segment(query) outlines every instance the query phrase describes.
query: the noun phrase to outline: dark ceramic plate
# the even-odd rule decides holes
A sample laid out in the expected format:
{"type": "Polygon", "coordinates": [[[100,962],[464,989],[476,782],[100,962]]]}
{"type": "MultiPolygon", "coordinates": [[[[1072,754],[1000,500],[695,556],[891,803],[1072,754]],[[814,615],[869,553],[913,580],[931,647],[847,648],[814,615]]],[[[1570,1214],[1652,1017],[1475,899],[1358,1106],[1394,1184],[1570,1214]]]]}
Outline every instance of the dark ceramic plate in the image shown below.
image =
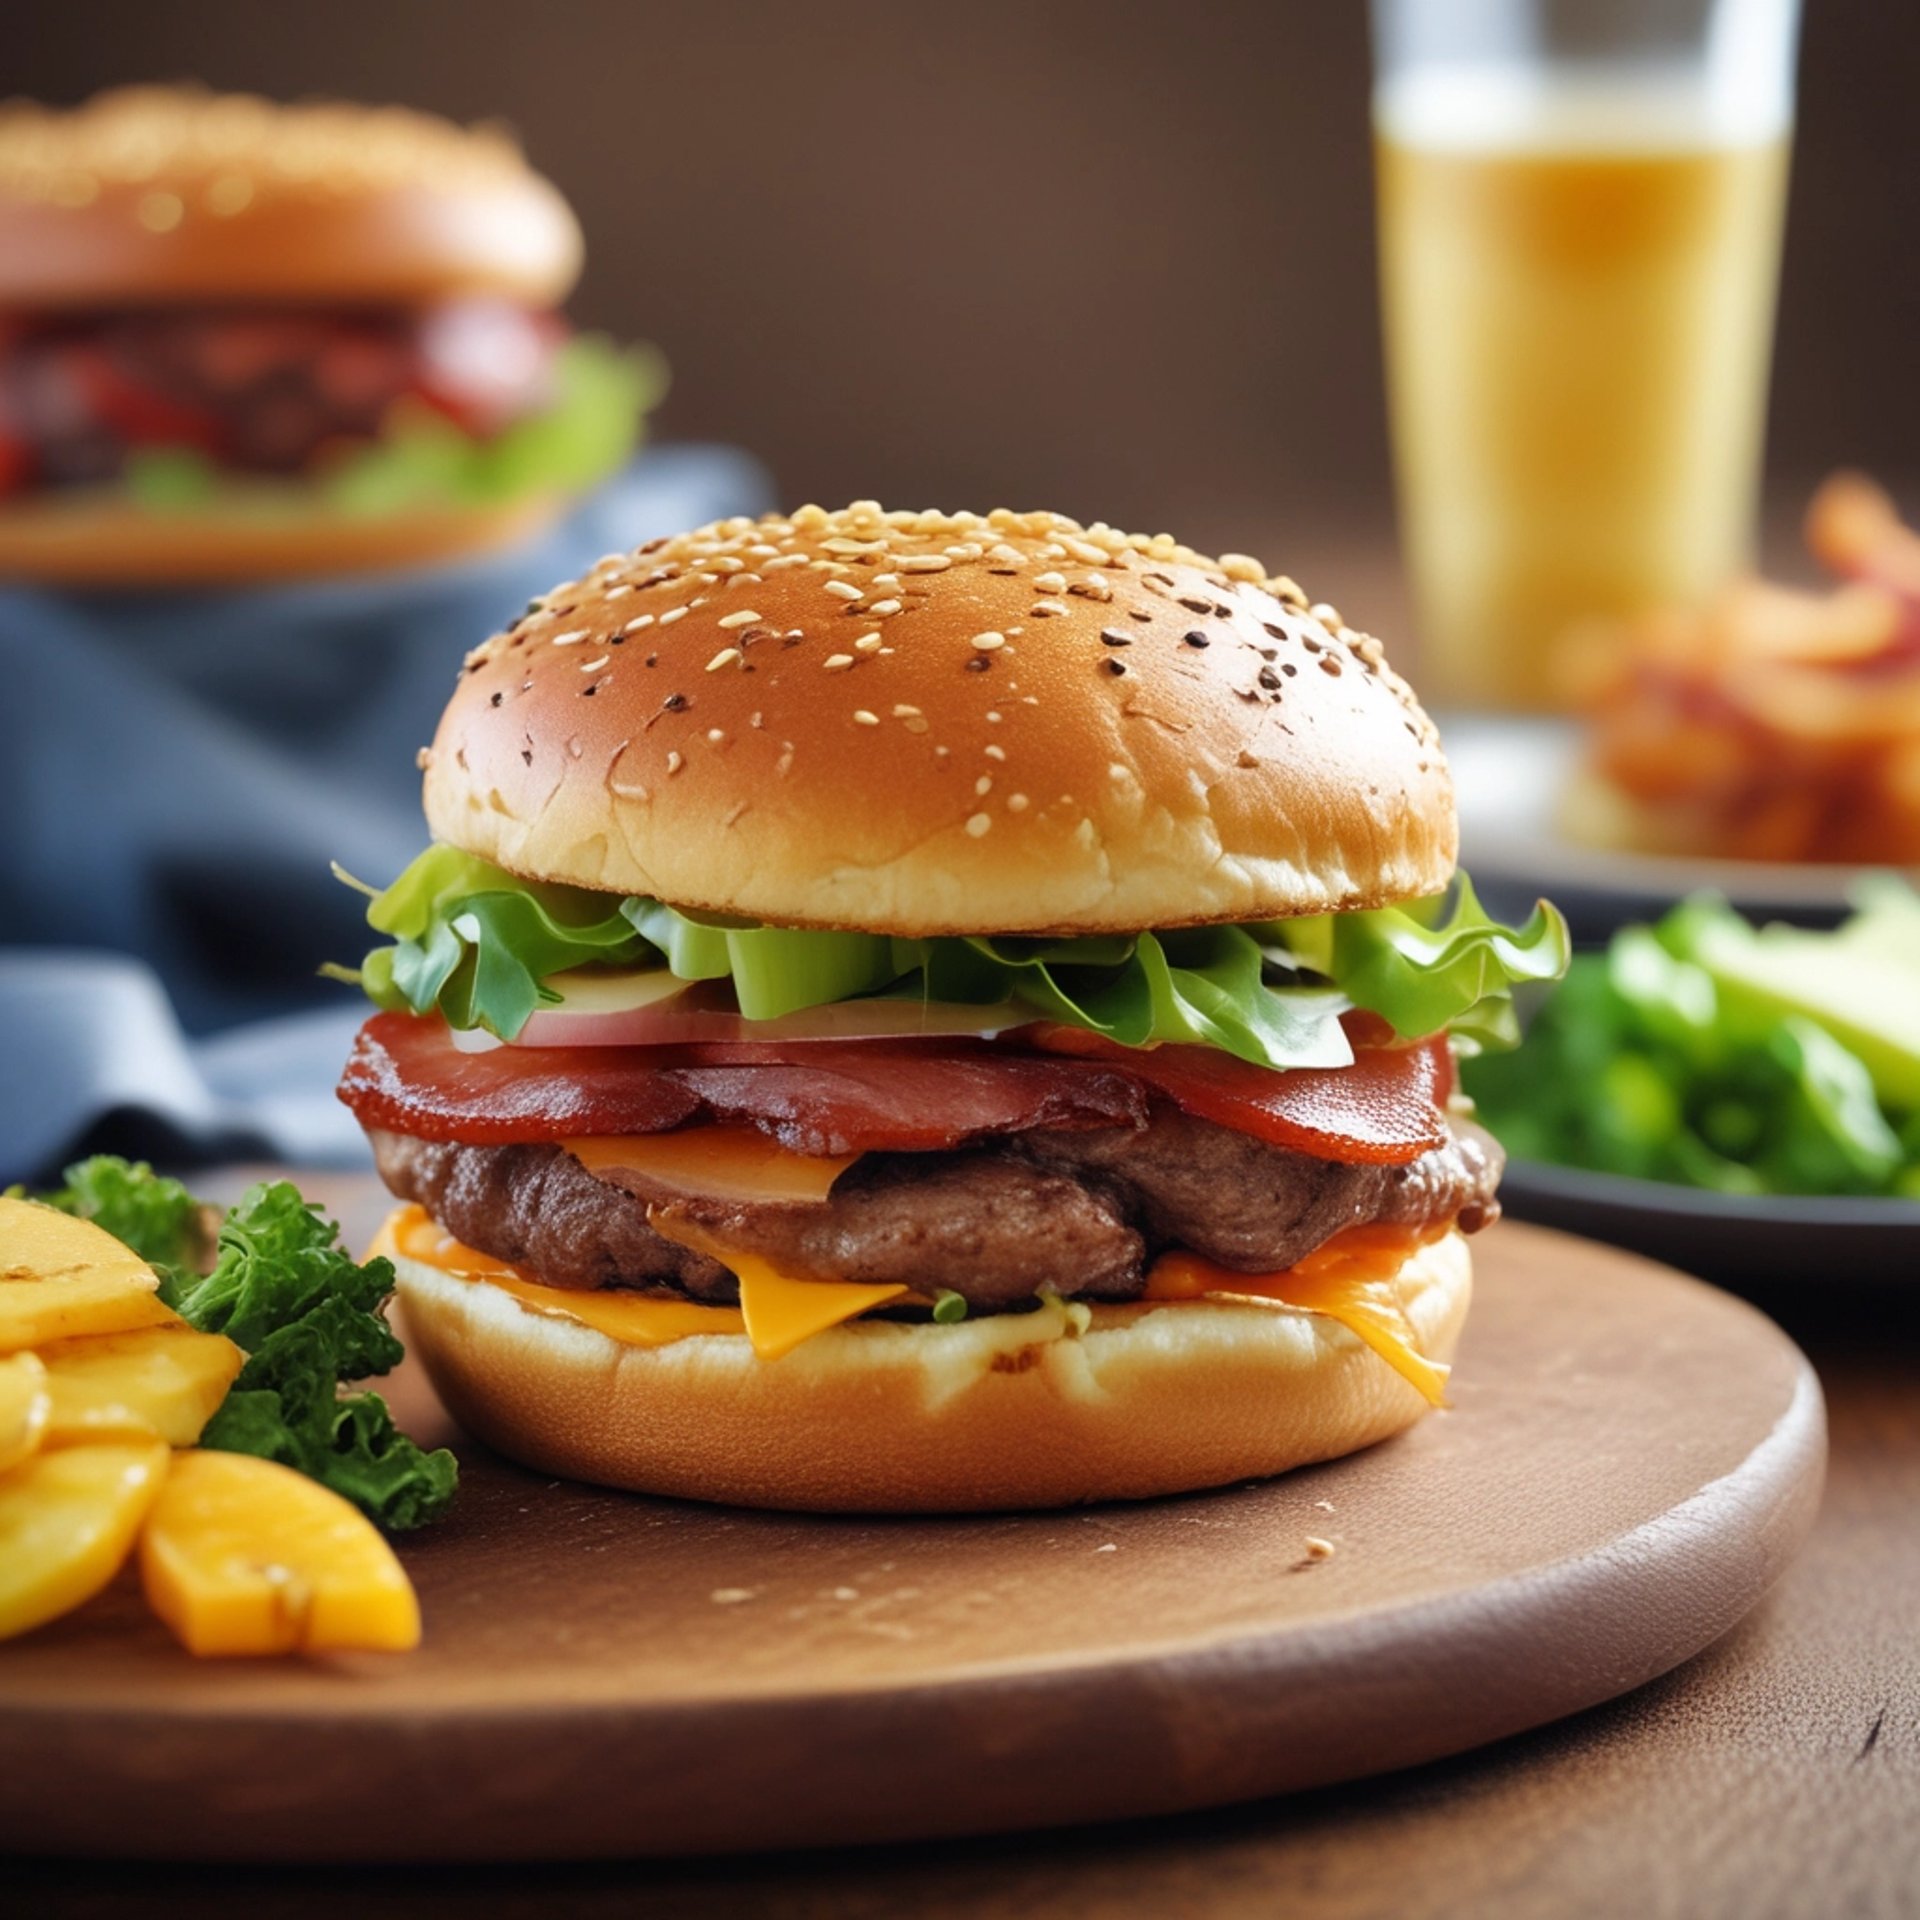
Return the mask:
{"type": "Polygon", "coordinates": [[[1920,1287],[1920,1201],[1824,1196],[1737,1196],[1579,1169],[1516,1160],[1509,1164],[1500,1189],[1503,1208],[1513,1216],[1628,1248],[1734,1289],[1801,1283],[1904,1282],[1920,1287]]]}

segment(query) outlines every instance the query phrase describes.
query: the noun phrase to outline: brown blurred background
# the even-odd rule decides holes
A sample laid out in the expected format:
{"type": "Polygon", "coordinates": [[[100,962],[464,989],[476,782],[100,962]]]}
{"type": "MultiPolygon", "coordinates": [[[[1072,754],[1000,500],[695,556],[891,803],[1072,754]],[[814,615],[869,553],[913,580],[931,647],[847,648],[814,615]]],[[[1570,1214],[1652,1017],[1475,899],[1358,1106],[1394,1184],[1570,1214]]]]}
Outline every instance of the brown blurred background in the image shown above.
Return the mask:
{"type": "MultiPolygon", "coordinates": [[[[410,102],[461,118],[505,118],[581,212],[591,263],[574,310],[583,322],[659,342],[676,371],[662,431],[747,445],[770,464],[783,496],[949,505],[1041,504],[1256,553],[1303,572],[1387,524],[1389,489],[1372,255],[1365,10],[1358,0],[977,0],[966,8],[821,0],[811,6],[602,0],[322,0],[300,7],[249,0],[30,0],[9,12],[6,83],[63,103],[111,82],[192,76],[219,87],[410,102]]],[[[1775,380],[1770,469],[1784,501],[1833,463],[1858,462],[1896,478],[1916,471],[1920,295],[1920,7],[1877,0],[1807,0],[1797,141],[1775,380]]]]}

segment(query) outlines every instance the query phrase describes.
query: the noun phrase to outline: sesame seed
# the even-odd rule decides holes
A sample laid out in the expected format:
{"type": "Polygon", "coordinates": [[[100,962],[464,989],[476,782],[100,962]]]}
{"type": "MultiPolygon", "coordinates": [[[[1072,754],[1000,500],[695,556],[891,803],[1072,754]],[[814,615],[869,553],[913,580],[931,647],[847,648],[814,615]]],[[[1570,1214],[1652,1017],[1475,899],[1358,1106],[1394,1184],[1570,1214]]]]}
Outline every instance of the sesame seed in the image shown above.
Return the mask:
{"type": "Polygon", "coordinates": [[[743,655],[739,647],[727,647],[716,652],[707,664],[706,671],[711,672],[717,671],[742,660],[743,655]]]}
{"type": "Polygon", "coordinates": [[[1013,813],[1024,812],[1030,804],[1028,796],[1023,793],[1016,793],[1009,795],[1005,804],[1008,812],[1013,813]]]}
{"type": "Polygon", "coordinates": [[[990,829],[992,823],[990,816],[983,812],[979,812],[970,817],[965,824],[965,831],[973,838],[983,837],[990,829]]]}
{"type": "Polygon", "coordinates": [[[965,663],[966,669],[971,672],[984,672],[990,669],[991,663],[990,657],[984,654],[977,654],[965,663]]]}
{"type": "Polygon", "coordinates": [[[708,561],[709,568],[717,572],[726,573],[737,573],[744,570],[744,562],[730,556],[717,556],[708,561]]]}
{"type": "Polygon", "coordinates": [[[917,734],[923,734],[929,730],[929,722],[922,716],[915,714],[904,719],[903,724],[906,731],[917,734]]]}
{"type": "Polygon", "coordinates": [[[1038,618],[1062,616],[1067,614],[1071,611],[1064,603],[1056,600],[1040,600],[1029,611],[1029,617],[1038,618]]]}
{"type": "Polygon", "coordinates": [[[912,573],[932,573],[950,569],[953,560],[946,554],[918,554],[904,557],[899,563],[903,570],[912,573]]]}
{"type": "Polygon", "coordinates": [[[720,629],[731,630],[758,622],[761,618],[760,614],[751,610],[742,610],[721,617],[716,624],[720,629]]]}
{"type": "Polygon", "coordinates": [[[1118,677],[1124,675],[1127,669],[1122,661],[1113,657],[1108,657],[1102,663],[1105,669],[1111,676],[1118,677]]]}
{"type": "Polygon", "coordinates": [[[997,761],[1004,761],[1006,757],[1006,750],[996,743],[990,743],[982,750],[986,756],[997,761]]]}
{"type": "Polygon", "coordinates": [[[993,782],[992,776],[982,775],[975,782],[975,793],[977,797],[983,797],[992,790],[993,782]]]}
{"type": "Polygon", "coordinates": [[[669,776],[678,773],[684,764],[684,758],[678,750],[671,750],[667,756],[666,763],[666,770],[669,776]]]}
{"type": "Polygon", "coordinates": [[[690,609],[685,606],[678,606],[663,612],[659,617],[659,624],[664,627],[684,617],[690,609]]]}
{"type": "Polygon", "coordinates": [[[1210,644],[1209,637],[1203,632],[1196,630],[1190,630],[1183,634],[1182,639],[1187,646],[1197,649],[1206,649],[1210,644]]]}
{"type": "Polygon", "coordinates": [[[1318,662],[1322,670],[1332,677],[1338,677],[1342,671],[1338,658],[1331,654],[1323,654],[1318,662]]]}
{"type": "Polygon", "coordinates": [[[974,635],[970,643],[973,649],[982,653],[996,651],[1004,647],[1007,643],[1005,634],[997,631],[989,630],[974,635]]]}
{"type": "Polygon", "coordinates": [[[634,590],[630,583],[623,581],[609,586],[605,591],[604,598],[611,600],[629,596],[634,590]]]}
{"type": "Polygon", "coordinates": [[[626,622],[621,630],[623,634],[631,635],[654,624],[656,616],[650,613],[638,616],[626,622]]]}
{"type": "Polygon", "coordinates": [[[596,660],[580,663],[579,670],[584,673],[595,673],[610,664],[610,655],[602,655],[596,660]]]}
{"type": "Polygon", "coordinates": [[[721,744],[726,738],[725,729],[715,727],[708,730],[706,737],[711,744],[721,744]]]}
{"type": "Polygon", "coordinates": [[[902,603],[897,599],[888,598],[873,603],[868,610],[871,617],[880,618],[888,617],[902,611],[902,603]]]}
{"type": "Polygon", "coordinates": [[[830,579],[822,583],[825,591],[835,596],[855,603],[865,597],[862,588],[848,581],[830,579]]]}
{"type": "Polygon", "coordinates": [[[1207,614],[1215,611],[1214,604],[1209,600],[1192,596],[1179,596],[1176,603],[1188,611],[1198,614],[1207,614]]]}
{"type": "Polygon", "coordinates": [[[1271,666],[1263,666],[1257,675],[1258,683],[1261,687],[1270,690],[1278,690],[1281,685],[1281,678],[1271,666]]]}
{"type": "Polygon", "coordinates": [[[1033,583],[1036,591],[1047,594],[1056,594],[1066,590],[1067,583],[1064,574],[1050,571],[1036,576],[1033,583]]]}
{"type": "Polygon", "coordinates": [[[855,710],[852,717],[856,724],[864,726],[876,726],[880,724],[879,716],[870,710],[861,709],[855,710]]]}
{"type": "Polygon", "coordinates": [[[872,586],[883,593],[891,593],[896,594],[902,591],[903,584],[899,575],[889,572],[872,575],[872,586]]]}
{"type": "Polygon", "coordinates": [[[1000,723],[1003,717],[998,710],[988,710],[984,716],[988,723],[1000,723]]]}
{"type": "Polygon", "coordinates": [[[863,635],[853,643],[854,652],[861,654],[873,654],[882,648],[882,636],[876,632],[863,635]]]}
{"type": "Polygon", "coordinates": [[[1111,629],[1102,629],[1100,636],[1102,643],[1111,648],[1123,648],[1132,645],[1132,637],[1126,633],[1111,629]]]}
{"type": "Polygon", "coordinates": [[[896,718],[918,717],[923,710],[915,705],[904,703],[896,703],[891,710],[892,716],[896,718]]]}
{"type": "Polygon", "coordinates": [[[577,644],[586,640],[589,636],[589,629],[575,629],[552,637],[551,644],[556,647],[577,644]]]}
{"type": "Polygon", "coordinates": [[[832,672],[850,669],[855,663],[855,658],[852,654],[838,653],[829,656],[822,662],[824,670],[832,672]]]}
{"type": "Polygon", "coordinates": [[[1097,565],[1110,556],[1104,549],[1087,541],[1068,537],[1062,543],[1067,553],[1084,564],[1097,565]]]}
{"type": "Polygon", "coordinates": [[[497,708],[503,703],[504,697],[503,692],[495,691],[490,697],[490,706],[497,708]]]}

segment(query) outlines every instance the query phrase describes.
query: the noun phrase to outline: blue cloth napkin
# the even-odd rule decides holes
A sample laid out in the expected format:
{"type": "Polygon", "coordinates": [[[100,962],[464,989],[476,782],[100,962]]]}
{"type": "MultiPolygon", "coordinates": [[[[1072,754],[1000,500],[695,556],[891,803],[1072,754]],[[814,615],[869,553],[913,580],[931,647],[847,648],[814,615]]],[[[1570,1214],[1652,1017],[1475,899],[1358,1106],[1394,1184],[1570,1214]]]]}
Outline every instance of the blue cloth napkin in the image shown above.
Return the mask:
{"type": "MultiPolygon", "coordinates": [[[[768,505],[768,480],[748,457],[724,447],[652,449],[549,533],[502,553],[434,569],[233,592],[108,597],[0,587],[0,948],[104,948],[147,961],[189,1035],[320,1004],[343,991],[314,979],[322,959],[356,960],[367,945],[361,901],[329,876],[330,860],[381,884],[424,844],[415,751],[430,738],[465,651],[518,615],[528,597],[652,536],[768,505]]],[[[112,1040],[95,1053],[82,1043],[56,1056],[68,1072],[94,1062],[97,1106],[124,1093],[106,1070],[112,1040]]],[[[10,1109],[47,1092],[22,1083],[17,1064],[0,1064],[0,1140],[8,1136],[10,1109]]],[[[58,995],[35,1002],[41,1018],[80,1019],[85,1010],[58,995]]],[[[0,1031],[18,1035],[15,1013],[0,995],[0,1031]]],[[[180,1111],[173,1122],[191,1131],[202,1123],[180,1111]]]]}
{"type": "Polygon", "coordinates": [[[332,1093],[354,1033],[369,1009],[352,990],[336,987],[337,1005],[247,1025],[198,1041],[185,1034],[153,969],[117,954],[57,949],[0,949],[0,1019],[7,1037],[0,1066],[0,1186],[16,1180],[47,1184],[67,1162],[89,1151],[113,1151],[175,1167],[218,1160],[279,1159],[304,1167],[367,1165],[365,1137],[332,1093]]]}

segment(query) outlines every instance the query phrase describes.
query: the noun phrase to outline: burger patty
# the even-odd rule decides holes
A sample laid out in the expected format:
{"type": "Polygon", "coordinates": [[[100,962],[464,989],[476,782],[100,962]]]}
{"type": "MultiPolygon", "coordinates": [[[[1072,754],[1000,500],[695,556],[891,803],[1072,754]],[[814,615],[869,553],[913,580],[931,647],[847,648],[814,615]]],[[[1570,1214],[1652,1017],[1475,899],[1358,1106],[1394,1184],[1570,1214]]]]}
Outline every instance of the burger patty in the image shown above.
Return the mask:
{"type": "Polygon", "coordinates": [[[725,1266],[654,1231],[648,1207],[669,1226],[679,1221],[792,1271],[960,1293],[975,1312],[1019,1308],[1043,1289],[1099,1301],[1137,1299],[1156,1255],[1180,1247],[1242,1272],[1280,1272],[1348,1226],[1381,1223],[1419,1227],[1455,1220],[1468,1232],[1496,1219],[1500,1148],[1476,1128],[1457,1129],[1446,1144],[1403,1166],[1361,1165],[1319,1160],[1156,1105],[1146,1127],[1032,1132],[962,1151],[867,1155],[844,1173],[824,1203],[730,1201],[691,1195],[633,1175],[595,1177],[559,1145],[464,1146],[378,1131],[371,1135],[381,1176],[396,1196],[417,1202],[461,1241],[565,1289],[624,1287],[728,1305],[737,1300],[737,1282],[725,1266]]]}

